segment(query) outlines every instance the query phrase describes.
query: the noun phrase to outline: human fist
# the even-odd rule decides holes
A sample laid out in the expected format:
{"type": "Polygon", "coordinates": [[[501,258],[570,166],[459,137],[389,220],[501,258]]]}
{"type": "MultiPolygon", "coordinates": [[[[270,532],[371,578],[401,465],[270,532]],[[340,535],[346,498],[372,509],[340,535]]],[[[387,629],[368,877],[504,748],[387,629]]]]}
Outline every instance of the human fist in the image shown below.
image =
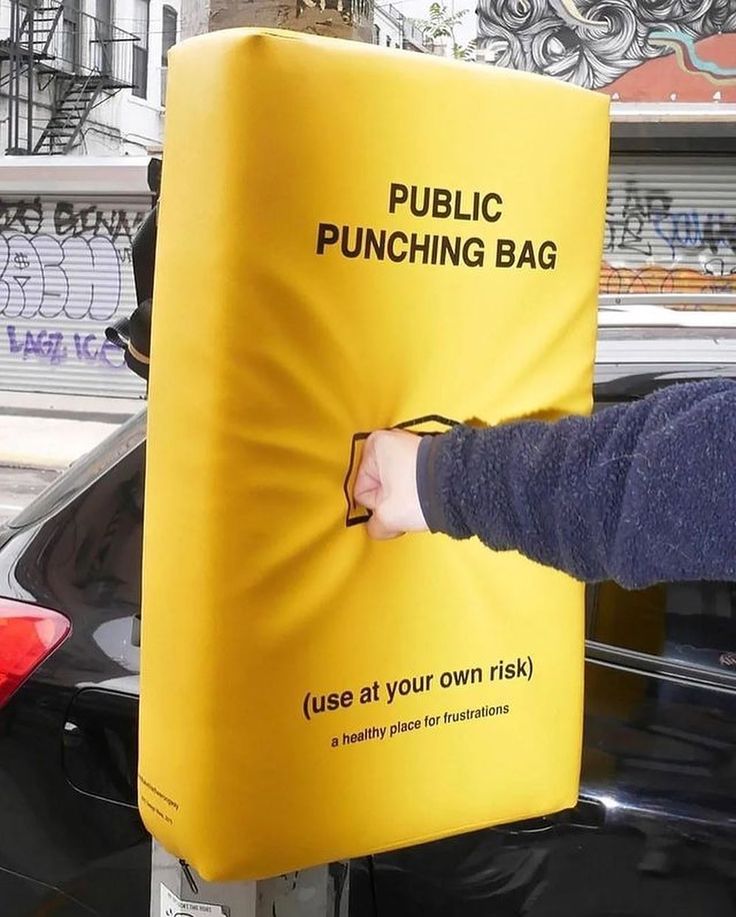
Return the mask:
{"type": "Polygon", "coordinates": [[[421,437],[404,431],[388,430],[373,433],[366,440],[354,488],[354,497],[357,503],[373,512],[367,524],[367,529],[370,536],[377,539],[390,539],[407,532],[427,531],[428,527],[424,518],[418,497],[416,476],[417,456],[421,437]]]}

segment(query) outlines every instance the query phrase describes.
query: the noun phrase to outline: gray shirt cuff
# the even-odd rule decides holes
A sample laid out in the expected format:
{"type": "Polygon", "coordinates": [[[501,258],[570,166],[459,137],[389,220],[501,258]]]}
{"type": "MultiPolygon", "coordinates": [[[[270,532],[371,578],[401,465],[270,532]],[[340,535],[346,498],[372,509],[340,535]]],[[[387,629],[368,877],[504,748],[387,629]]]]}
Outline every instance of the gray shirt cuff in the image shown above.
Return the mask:
{"type": "Polygon", "coordinates": [[[436,461],[441,435],[424,435],[420,443],[417,457],[416,476],[417,491],[421,510],[429,530],[434,533],[440,532],[448,533],[447,521],[443,508],[436,475],[436,461]]]}

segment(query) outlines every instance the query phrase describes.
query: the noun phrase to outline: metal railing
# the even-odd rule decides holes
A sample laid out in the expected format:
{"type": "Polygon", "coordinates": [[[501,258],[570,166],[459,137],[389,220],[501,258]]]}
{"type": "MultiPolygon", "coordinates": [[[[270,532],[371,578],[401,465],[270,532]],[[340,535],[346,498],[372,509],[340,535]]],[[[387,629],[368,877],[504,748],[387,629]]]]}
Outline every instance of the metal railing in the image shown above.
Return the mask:
{"type": "Polygon", "coordinates": [[[140,41],[136,35],[86,13],[80,13],[73,19],[66,19],[63,15],[52,38],[49,48],[49,55],[57,62],[57,68],[70,73],[89,74],[98,74],[109,78],[111,84],[130,86],[133,81],[133,47],[140,41]]]}
{"type": "Polygon", "coordinates": [[[429,49],[429,43],[421,29],[417,26],[416,21],[406,16],[396,7],[391,3],[382,3],[379,7],[384,14],[391,19],[401,32],[402,42],[408,42],[418,48],[429,49]]]}
{"type": "Polygon", "coordinates": [[[409,42],[417,47],[428,49],[431,44],[422,30],[419,28],[414,20],[404,17],[402,28],[404,40],[409,42]]]}
{"type": "Polygon", "coordinates": [[[35,59],[34,68],[71,74],[107,76],[111,85],[131,86],[133,77],[133,46],[140,41],[139,37],[108,22],[78,10],[61,8],[57,0],[0,0],[0,43],[15,46],[17,51],[35,59]]]}

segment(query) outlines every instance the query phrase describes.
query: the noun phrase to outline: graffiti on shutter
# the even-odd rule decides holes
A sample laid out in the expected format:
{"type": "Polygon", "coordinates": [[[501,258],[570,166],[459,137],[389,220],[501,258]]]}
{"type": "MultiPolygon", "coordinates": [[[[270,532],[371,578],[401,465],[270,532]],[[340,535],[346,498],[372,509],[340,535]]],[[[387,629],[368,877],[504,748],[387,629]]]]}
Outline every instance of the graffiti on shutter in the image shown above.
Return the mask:
{"type": "Polygon", "coordinates": [[[600,293],[611,294],[736,293],[736,168],[717,162],[661,159],[612,164],[607,206],[604,257],[600,293]]]}
{"type": "Polygon", "coordinates": [[[147,211],[147,204],[141,200],[104,202],[29,197],[0,201],[0,383],[1,387],[103,394],[140,394],[140,384],[130,379],[119,351],[105,339],[104,328],[121,315],[130,315],[135,301],[131,246],[132,237],[147,211]]]}

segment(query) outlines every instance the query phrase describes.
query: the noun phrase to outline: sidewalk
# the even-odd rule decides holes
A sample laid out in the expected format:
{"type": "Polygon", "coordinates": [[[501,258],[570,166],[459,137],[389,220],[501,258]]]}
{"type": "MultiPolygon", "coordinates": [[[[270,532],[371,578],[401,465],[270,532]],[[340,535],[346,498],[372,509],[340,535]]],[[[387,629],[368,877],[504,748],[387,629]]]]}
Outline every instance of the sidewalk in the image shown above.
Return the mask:
{"type": "Polygon", "coordinates": [[[0,391],[0,466],[10,466],[61,470],[102,441],[122,423],[143,409],[146,403],[140,400],[0,391]]]}

